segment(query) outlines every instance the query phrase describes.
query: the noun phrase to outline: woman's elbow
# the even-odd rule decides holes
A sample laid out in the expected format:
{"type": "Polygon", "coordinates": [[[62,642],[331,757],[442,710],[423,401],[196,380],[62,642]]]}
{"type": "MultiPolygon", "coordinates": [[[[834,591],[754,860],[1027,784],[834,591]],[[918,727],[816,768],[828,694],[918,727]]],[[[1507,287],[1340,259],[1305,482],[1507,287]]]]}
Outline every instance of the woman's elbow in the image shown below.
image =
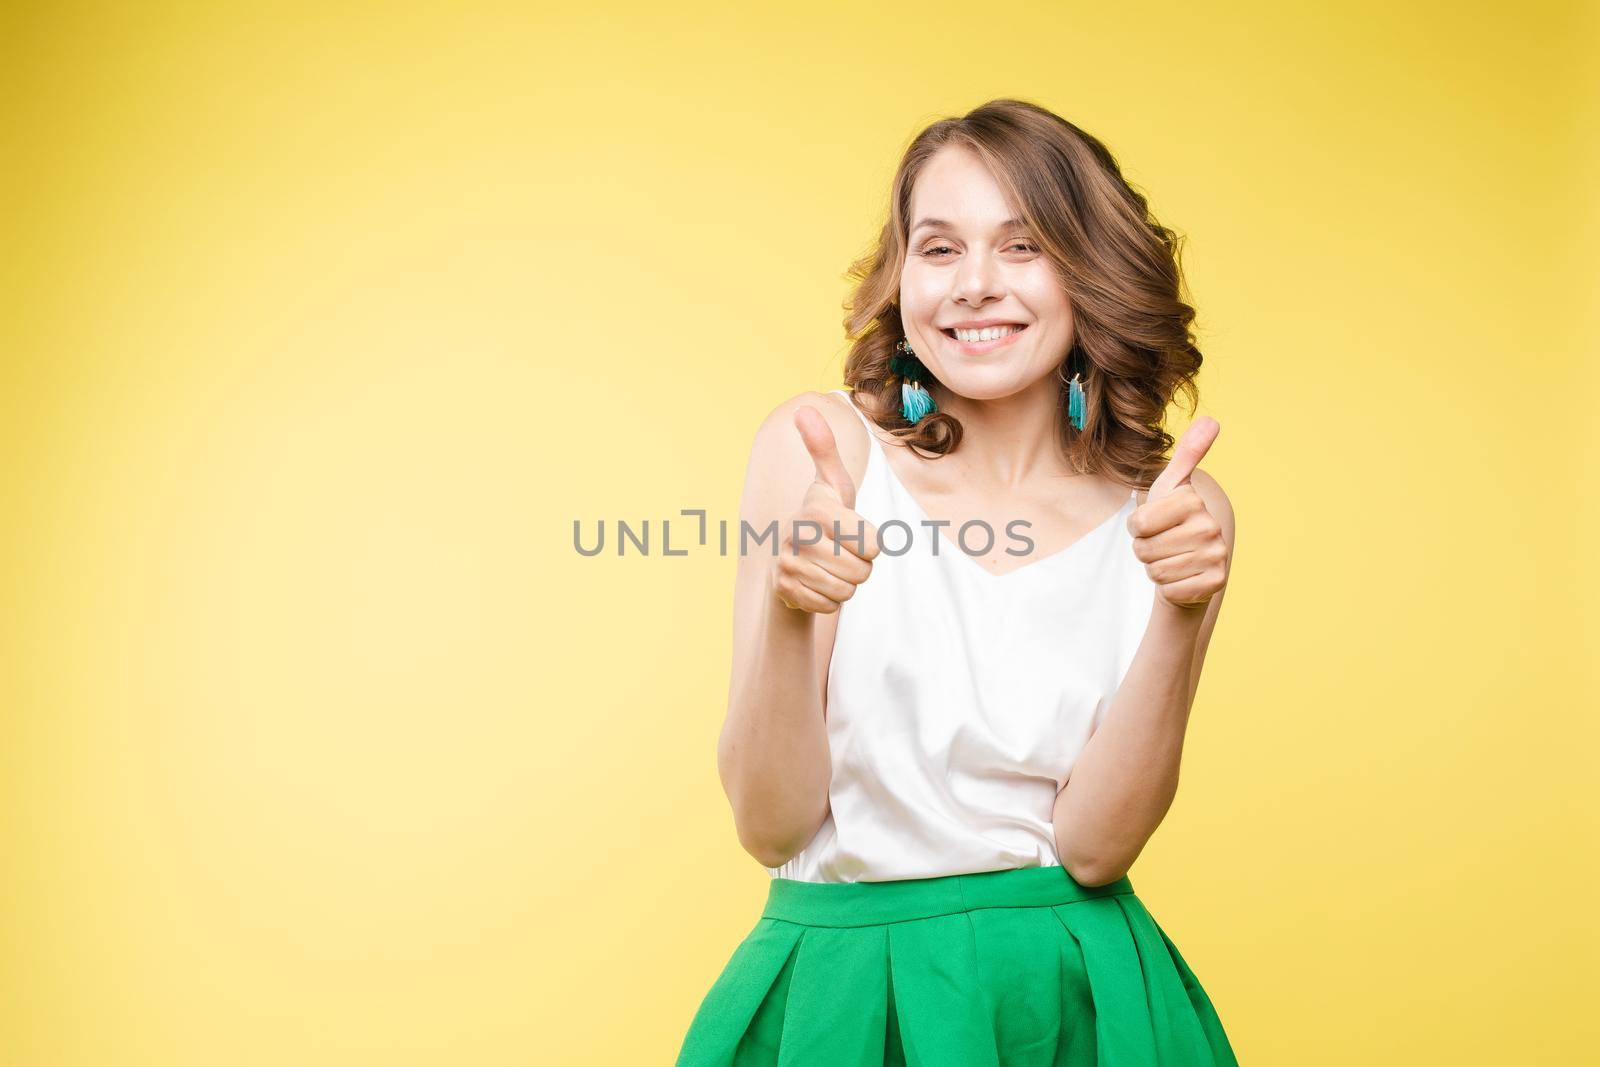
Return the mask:
{"type": "Polygon", "coordinates": [[[1092,888],[1107,885],[1117,881],[1126,875],[1131,865],[1079,861],[1066,865],[1067,872],[1076,883],[1087,888],[1092,888]]]}
{"type": "Polygon", "coordinates": [[[780,868],[802,850],[803,843],[797,845],[788,841],[779,841],[763,836],[759,837],[751,834],[739,832],[739,841],[742,848],[763,866],[769,868],[780,868]]]}
{"type": "Polygon", "coordinates": [[[765,868],[774,869],[780,868],[792,858],[794,854],[785,850],[753,847],[745,844],[745,851],[752,856],[765,868]]]}

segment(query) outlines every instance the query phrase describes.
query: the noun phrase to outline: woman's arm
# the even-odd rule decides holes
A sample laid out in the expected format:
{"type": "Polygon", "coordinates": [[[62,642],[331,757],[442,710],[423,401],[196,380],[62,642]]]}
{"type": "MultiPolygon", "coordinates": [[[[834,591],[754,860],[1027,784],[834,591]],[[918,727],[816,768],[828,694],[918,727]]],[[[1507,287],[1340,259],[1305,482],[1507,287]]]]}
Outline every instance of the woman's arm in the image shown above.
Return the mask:
{"type": "MultiPolygon", "coordinates": [[[[1225,590],[1215,592],[1203,609],[1176,607],[1158,595],[1142,642],[1101,723],[1081,753],[1055,803],[1052,819],[1061,863],[1080,885],[1104,885],[1125,875],[1170,808],[1177,790],[1181,754],[1189,715],[1225,590]]],[[[1230,566],[1235,536],[1231,503],[1213,478],[1196,468],[1190,482],[1219,526],[1230,566]]]]}
{"type": "Polygon", "coordinates": [[[731,804],[740,845],[766,867],[779,867],[807,844],[826,818],[831,764],[825,726],[825,683],[838,616],[788,607],[773,589],[777,568],[773,537],[780,539],[819,472],[793,420],[798,407],[811,406],[824,415],[846,455],[862,461],[866,449],[856,447],[836,405],[816,393],[801,393],[773,409],[758,430],[750,452],[739,517],[752,530],[751,540],[737,560],[733,614],[733,652],[728,707],[717,750],[719,776],[731,804]],[[754,541],[771,527],[774,532],[761,544],[754,541]]]}

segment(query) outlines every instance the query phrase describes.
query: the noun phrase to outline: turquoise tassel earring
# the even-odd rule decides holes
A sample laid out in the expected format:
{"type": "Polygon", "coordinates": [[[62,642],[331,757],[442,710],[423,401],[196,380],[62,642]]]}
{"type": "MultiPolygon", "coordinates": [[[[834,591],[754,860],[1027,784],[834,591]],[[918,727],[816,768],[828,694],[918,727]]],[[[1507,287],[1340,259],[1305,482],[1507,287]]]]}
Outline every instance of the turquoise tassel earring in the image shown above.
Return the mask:
{"type": "Polygon", "coordinates": [[[1086,408],[1085,399],[1085,394],[1078,375],[1075,371],[1069,384],[1068,395],[1068,412],[1069,420],[1076,430],[1080,431],[1084,429],[1086,408]]]}
{"type": "Polygon", "coordinates": [[[921,383],[931,378],[931,374],[916,356],[906,339],[902,338],[896,345],[897,354],[891,357],[890,364],[891,373],[901,378],[901,413],[908,422],[915,424],[937,409],[932,397],[921,383]]]}

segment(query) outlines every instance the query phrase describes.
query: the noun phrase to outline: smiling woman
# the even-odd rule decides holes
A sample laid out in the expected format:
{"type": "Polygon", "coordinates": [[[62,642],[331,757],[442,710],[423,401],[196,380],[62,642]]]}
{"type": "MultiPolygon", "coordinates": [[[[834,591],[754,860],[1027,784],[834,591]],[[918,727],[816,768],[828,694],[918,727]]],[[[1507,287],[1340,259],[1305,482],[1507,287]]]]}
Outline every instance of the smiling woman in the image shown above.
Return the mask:
{"type": "Polygon", "coordinates": [[[1230,1041],[1198,977],[1134,891],[1127,872],[1172,802],[1188,715],[1232,560],[1233,517],[1225,494],[1197,464],[1216,435],[1215,420],[1199,419],[1175,447],[1161,420],[1174,393],[1193,390],[1198,365],[1170,232],[1154,224],[1101,143],[1040,107],[1003,99],[930,127],[913,141],[896,175],[891,214],[876,253],[858,265],[845,390],[791,397],[767,416],[751,449],[740,520],[783,533],[779,555],[741,557],[736,581],[733,674],[717,762],[742,844],[772,876],[765,909],[702,1001],[682,1044],[678,1065],[900,1064],[945,1065],[1236,1064],[1230,1041]],[[1029,551],[965,551],[964,532],[977,522],[1011,531],[1013,520],[1033,528],[1029,551]],[[934,531],[903,553],[880,553],[878,532],[892,523],[934,531]],[[925,381],[938,410],[894,400],[925,381]],[[824,535],[799,538],[801,520],[824,535]]]}
{"type": "Polygon", "coordinates": [[[1146,198],[1124,180],[1116,160],[1099,140],[1048,111],[1019,101],[996,101],[960,119],[935,123],[915,139],[895,173],[890,212],[875,251],[851,266],[857,284],[845,325],[854,340],[845,371],[846,383],[865,397],[884,429],[924,452],[947,454],[959,444],[963,425],[951,406],[958,396],[976,400],[1006,396],[1044,367],[1061,367],[1060,390],[1076,372],[1087,395],[1084,432],[1063,437],[1062,444],[1077,471],[1107,470],[1130,482],[1149,483],[1173,441],[1159,429],[1166,404],[1181,394],[1193,407],[1199,397],[1194,381],[1203,360],[1190,330],[1195,314],[1182,292],[1179,235],[1152,219],[1146,198]],[[896,416],[890,357],[902,336],[928,367],[939,412],[915,424],[896,416]],[[1002,344],[956,330],[1008,324],[1027,328],[1002,344]],[[1004,302],[987,301],[984,315],[961,314],[979,291],[1000,287],[1009,295],[1004,302]],[[1004,351],[1005,360],[968,361],[1004,351]]]}

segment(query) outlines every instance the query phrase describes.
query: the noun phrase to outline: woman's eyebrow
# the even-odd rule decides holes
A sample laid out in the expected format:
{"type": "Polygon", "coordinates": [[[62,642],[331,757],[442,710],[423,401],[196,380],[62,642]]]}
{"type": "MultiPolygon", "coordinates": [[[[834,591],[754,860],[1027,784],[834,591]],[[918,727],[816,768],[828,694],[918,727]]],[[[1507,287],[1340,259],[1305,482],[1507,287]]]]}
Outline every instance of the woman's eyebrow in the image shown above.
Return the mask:
{"type": "MultiPolygon", "coordinates": [[[[954,228],[952,223],[946,220],[937,218],[924,218],[914,224],[909,232],[913,233],[925,227],[946,228],[954,228]]],[[[1025,225],[1024,220],[1017,218],[1009,218],[997,224],[995,229],[1004,229],[1025,225]]]]}

